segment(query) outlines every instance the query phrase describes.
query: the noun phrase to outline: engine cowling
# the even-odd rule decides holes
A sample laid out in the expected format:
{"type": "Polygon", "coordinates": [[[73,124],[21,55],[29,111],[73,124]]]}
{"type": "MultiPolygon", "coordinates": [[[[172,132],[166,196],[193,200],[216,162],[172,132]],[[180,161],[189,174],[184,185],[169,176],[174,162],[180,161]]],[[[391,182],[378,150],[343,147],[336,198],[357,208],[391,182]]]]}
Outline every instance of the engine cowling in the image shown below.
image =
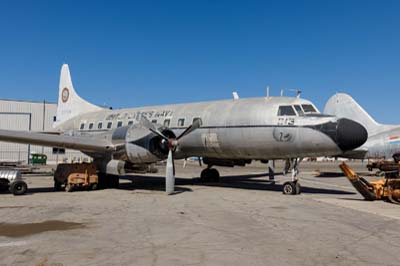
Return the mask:
{"type": "MultiPolygon", "coordinates": [[[[113,154],[113,159],[127,161],[136,164],[153,163],[167,158],[169,150],[167,141],[158,136],[139,124],[117,128],[112,134],[111,140],[113,144],[119,147],[113,154]]],[[[170,138],[176,138],[175,134],[169,129],[164,127],[160,127],[160,131],[166,136],[170,138]]]]}

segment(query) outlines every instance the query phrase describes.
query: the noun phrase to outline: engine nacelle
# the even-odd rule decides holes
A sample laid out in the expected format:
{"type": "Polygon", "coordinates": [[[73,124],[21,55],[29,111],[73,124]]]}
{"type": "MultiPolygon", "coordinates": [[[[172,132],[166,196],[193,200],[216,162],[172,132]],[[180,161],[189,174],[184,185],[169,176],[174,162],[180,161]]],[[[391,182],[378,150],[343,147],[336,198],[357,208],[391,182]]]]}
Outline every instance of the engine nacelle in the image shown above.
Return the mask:
{"type": "MultiPolygon", "coordinates": [[[[113,153],[113,159],[127,161],[136,164],[154,163],[163,159],[167,158],[169,150],[167,141],[147,129],[139,124],[130,126],[117,128],[112,134],[112,144],[121,147],[113,153]]],[[[175,138],[174,132],[164,127],[159,129],[163,134],[169,138],[175,138]]]]}

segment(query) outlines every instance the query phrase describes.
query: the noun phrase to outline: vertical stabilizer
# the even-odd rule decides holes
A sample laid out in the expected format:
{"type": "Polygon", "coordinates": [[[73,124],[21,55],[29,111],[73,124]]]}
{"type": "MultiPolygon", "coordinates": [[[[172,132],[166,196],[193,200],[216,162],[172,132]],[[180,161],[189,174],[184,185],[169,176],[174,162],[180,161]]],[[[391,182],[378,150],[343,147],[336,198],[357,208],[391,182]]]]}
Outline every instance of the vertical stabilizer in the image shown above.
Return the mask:
{"type": "Polygon", "coordinates": [[[75,91],[72,82],[68,64],[63,64],[61,70],[59,86],[58,106],[57,107],[56,120],[53,125],[53,127],[57,127],[64,122],[78,115],[85,113],[97,111],[101,110],[101,108],[86,101],[81,98],[75,91]]]}
{"type": "Polygon", "coordinates": [[[340,118],[346,118],[351,119],[363,125],[367,130],[369,135],[372,135],[378,131],[381,125],[374,120],[350,95],[343,93],[337,93],[331,97],[328,101],[325,106],[324,113],[327,114],[334,115],[340,118]]]}

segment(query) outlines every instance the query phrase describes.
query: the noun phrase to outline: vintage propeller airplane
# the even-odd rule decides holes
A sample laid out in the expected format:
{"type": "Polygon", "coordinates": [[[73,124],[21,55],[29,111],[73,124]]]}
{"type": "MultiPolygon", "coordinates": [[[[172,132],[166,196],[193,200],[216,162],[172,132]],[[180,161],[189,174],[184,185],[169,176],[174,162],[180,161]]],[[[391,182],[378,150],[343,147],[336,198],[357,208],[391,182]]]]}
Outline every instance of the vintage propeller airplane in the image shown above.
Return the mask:
{"type": "MultiPolygon", "coordinates": [[[[366,141],[368,136],[365,128],[357,122],[345,118],[339,119],[334,116],[321,114],[310,101],[297,97],[266,97],[239,99],[239,97],[229,100],[111,110],[96,106],[80,98],[73,87],[68,65],[64,64],[61,70],[58,103],[54,132],[45,133],[0,130],[0,141],[31,144],[79,150],[92,157],[100,176],[112,187],[118,186],[119,176],[124,175],[126,170],[138,165],[148,164],[167,159],[166,170],[166,190],[168,194],[174,193],[174,159],[193,157],[202,157],[207,167],[201,173],[201,179],[217,181],[220,173],[212,166],[227,166],[244,165],[254,160],[262,161],[313,156],[331,156],[359,147],[366,141]]],[[[297,171],[293,171],[292,180],[285,183],[282,190],[286,194],[300,194],[300,186],[297,177],[297,171]]]]}

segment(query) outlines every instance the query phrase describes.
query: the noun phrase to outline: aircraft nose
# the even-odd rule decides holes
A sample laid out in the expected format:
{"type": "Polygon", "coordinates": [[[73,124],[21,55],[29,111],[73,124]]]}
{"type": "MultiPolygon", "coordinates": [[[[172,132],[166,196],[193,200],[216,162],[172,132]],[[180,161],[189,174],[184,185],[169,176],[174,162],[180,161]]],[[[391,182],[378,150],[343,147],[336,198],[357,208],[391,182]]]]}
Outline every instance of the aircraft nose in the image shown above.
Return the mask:
{"type": "Polygon", "coordinates": [[[343,151],[351,150],[356,148],[364,144],[368,140],[368,135],[367,131],[364,126],[352,120],[343,118],[337,120],[336,135],[336,139],[335,141],[340,149],[343,151]]]}

